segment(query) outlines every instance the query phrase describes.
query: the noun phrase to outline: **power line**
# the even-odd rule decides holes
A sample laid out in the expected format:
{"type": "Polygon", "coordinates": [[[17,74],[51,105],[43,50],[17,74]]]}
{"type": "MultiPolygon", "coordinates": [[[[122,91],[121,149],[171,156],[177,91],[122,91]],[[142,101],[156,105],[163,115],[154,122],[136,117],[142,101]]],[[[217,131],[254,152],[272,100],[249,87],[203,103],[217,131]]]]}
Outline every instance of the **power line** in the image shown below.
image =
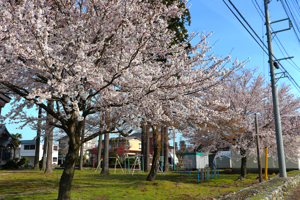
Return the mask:
{"type": "MultiPolygon", "coordinates": [[[[235,10],[243,20],[249,27],[254,34],[254,36],[246,26],[239,18],[226,2],[223,0],[223,1],[228,8],[236,18],[242,25],[245,29],[256,42],[262,49],[267,55],[269,55],[268,54],[265,48],[267,48],[266,45],[261,39],[255,31],[243,16],[230,0],[228,0],[235,10]],[[256,39],[255,37],[256,35],[256,39]]],[[[300,92],[300,88],[296,81],[293,78],[283,66],[279,61],[279,65],[281,66],[280,70],[285,73],[287,74],[287,76],[296,89],[300,92]]],[[[279,42],[286,53],[288,55],[287,51],[286,50],[282,44],[276,34],[275,36],[279,42]]],[[[300,69],[297,65],[293,62],[295,66],[294,66],[288,61],[289,63],[299,71],[300,69]]],[[[255,1],[259,9],[262,13],[262,11],[256,0],[255,1]]],[[[274,59],[277,60],[276,56],[273,55],[274,59]]],[[[276,43],[279,48],[280,49],[279,45],[276,43]]],[[[283,55],[284,55],[282,51],[280,50],[283,55]]],[[[252,3],[254,3],[253,0],[252,3]]]]}
{"type": "Polygon", "coordinates": [[[223,1],[228,8],[236,18],[243,26],[246,30],[256,42],[263,50],[266,54],[268,54],[266,50],[266,46],[267,45],[263,44],[265,47],[265,49],[257,40],[253,35],[243,23],[233,11],[225,1],[226,0],[223,0],[223,1]]]}
{"type": "MultiPolygon", "coordinates": [[[[285,48],[282,44],[280,40],[277,35],[277,34],[274,35],[275,41],[274,39],[275,43],[280,51],[284,57],[285,57],[285,56],[283,52],[283,51],[285,52],[287,57],[291,57],[288,53],[285,48]],[[279,45],[278,43],[279,41],[279,45]]],[[[264,14],[262,10],[257,1],[258,0],[255,0],[255,4],[253,1],[253,0],[252,1],[252,2],[260,16],[261,16],[263,23],[264,21],[264,14]]],[[[300,69],[294,61],[292,59],[291,61],[287,60],[288,63],[293,66],[296,70],[300,72],[300,69]]],[[[271,26],[272,32],[274,32],[273,28],[271,26]]]]}
{"type": "Polygon", "coordinates": [[[281,0],[281,3],[285,12],[290,19],[292,20],[291,22],[293,25],[293,29],[295,34],[297,38],[299,43],[300,43],[300,38],[296,30],[300,33],[300,29],[298,25],[297,21],[294,16],[293,13],[290,8],[288,3],[287,2],[286,0],[285,3],[286,1],[286,6],[283,1],[284,0],[281,0]],[[296,29],[295,28],[296,26],[296,29]]]}

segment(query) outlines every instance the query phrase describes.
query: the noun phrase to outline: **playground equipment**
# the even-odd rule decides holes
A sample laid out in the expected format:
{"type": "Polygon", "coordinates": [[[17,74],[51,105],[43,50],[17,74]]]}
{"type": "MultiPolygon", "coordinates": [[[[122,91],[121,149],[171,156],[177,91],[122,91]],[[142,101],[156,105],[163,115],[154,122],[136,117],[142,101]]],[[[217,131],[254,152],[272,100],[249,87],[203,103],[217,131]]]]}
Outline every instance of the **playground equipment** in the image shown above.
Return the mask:
{"type": "MultiPolygon", "coordinates": [[[[124,171],[118,157],[108,157],[111,158],[115,158],[116,160],[114,166],[114,173],[116,173],[116,170],[118,163],[121,169],[123,173],[124,171]]],[[[101,164],[102,160],[103,162],[103,157],[102,159],[101,157],[100,162],[99,161],[96,169],[95,172],[99,169],[100,171],[101,166],[100,168],[101,164]]]]}
{"type": "Polygon", "coordinates": [[[135,170],[139,170],[142,174],[143,172],[143,170],[141,168],[141,162],[140,157],[142,157],[142,155],[137,155],[133,156],[130,156],[125,158],[124,163],[125,175],[127,170],[129,174],[132,169],[132,175],[133,175],[135,170]],[[132,166],[131,167],[130,169],[130,158],[135,158],[135,160],[132,166]],[[138,164],[138,169],[135,169],[136,164],[138,164]],[[127,164],[127,168],[126,169],[126,164],[127,164]],[[127,163],[126,162],[127,160],[127,163]]]}
{"type": "MultiPolygon", "coordinates": [[[[139,154],[138,155],[126,157],[124,161],[124,163],[125,175],[126,173],[130,174],[132,169],[132,176],[134,173],[134,171],[139,170],[140,173],[142,174],[144,172],[143,159],[144,159],[143,155],[139,154]],[[135,159],[133,164],[130,168],[130,159],[133,158],[135,159]],[[136,170],[136,166],[138,165],[138,167],[136,170]]],[[[162,166],[163,166],[163,157],[161,156],[158,162],[162,162],[160,166],[159,164],[159,169],[158,171],[163,174],[164,174],[162,166]]]]}
{"type": "Polygon", "coordinates": [[[200,172],[201,174],[201,180],[208,180],[210,177],[210,175],[212,179],[213,178],[219,177],[219,170],[218,166],[214,165],[211,171],[210,167],[203,168],[201,169],[197,169],[198,180],[199,182],[200,176],[200,172]]]}

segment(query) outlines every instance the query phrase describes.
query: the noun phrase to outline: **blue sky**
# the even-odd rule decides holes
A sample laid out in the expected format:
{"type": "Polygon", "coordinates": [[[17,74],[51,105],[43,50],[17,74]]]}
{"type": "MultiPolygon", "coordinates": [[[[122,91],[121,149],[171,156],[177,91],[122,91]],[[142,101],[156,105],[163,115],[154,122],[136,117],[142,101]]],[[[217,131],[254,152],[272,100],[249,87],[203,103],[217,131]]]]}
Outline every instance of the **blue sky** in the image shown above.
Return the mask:
{"type": "MultiPolygon", "coordinates": [[[[226,6],[222,0],[191,0],[190,3],[192,4],[190,9],[191,15],[191,26],[187,27],[189,32],[193,31],[201,33],[203,30],[207,34],[214,31],[212,35],[208,40],[212,46],[214,43],[214,49],[215,55],[221,55],[226,56],[231,52],[232,59],[238,58],[241,62],[251,57],[250,61],[247,65],[247,67],[259,67],[259,72],[263,74],[270,80],[269,75],[268,57],[238,21],[226,6]]],[[[265,29],[264,22],[254,6],[255,0],[231,0],[259,36],[266,42],[265,29]]],[[[276,34],[284,46],[289,55],[296,57],[292,60],[300,66],[300,45],[293,31],[291,30],[276,34]]],[[[270,21],[276,21],[287,17],[279,1],[274,0],[269,4],[270,12],[270,21]]],[[[37,134],[28,127],[27,127],[22,130],[16,129],[19,125],[11,124],[6,124],[7,127],[10,133],[21,133],[24,139],[32,139],[37,134]]],[[[300,74],[300,72],[295,70],[288,62],[284,61],[282,63],[286,69],[300,85],[300,81],[297,81],[300,74]]],[[[274,30],[283,29],[288,27],[288,23],[285,22],[272,26],[274,30]]],[[[278,59],[283,57],[275,43],[273,44],[274,54],[278,59]]],[[[3,116],[11,108],[8,104],[2,111],[3,116]]],[[[261,9],[264,10],[263,4],[263,0],[256,0],[261,9]]],[[[292,83],[287,79],[281,79],[280,82],[292,83]]],[[[298,95],[298,90],[292,89],[293,93],[298,95]]],[[[179,137],[175,140],[179,142],[179,137]]]]}
{"type": "MultiPolygon", "coordinates": [[[[191,0],[190,2],[192,5],[190,9],[192,22],[189,31],[196,31],[200,33],[204,30],[206,34],[215,31],[208,40],[212,46],[213,43],[215,54],[226,56],[231,52],[232,59],[238,58],[239,61],[245,61],[249,56],[251,62],[246,65],[248,67],[259,67],[259,72],[265,75],[268,81],[270,80],[269,75],[268,57],[235,17],[222,0],[191,0]]],[[[264,25],[266,19],[262,19],[254,5],[256,1],[264,13],[264,7],[263,0],[233,0],[231,1],[248,22],[255,31],[266,44],[266,28],[264,25]]],[[[300,50],[300,45],[293,31],[289,30],[284,32],[278,33],[277,36],[290,56],[294,56],[293,61],[300,66],[300,58],[299,54],[300,50]]],[[[287,18],[280,1],[274,0],[269,4],[270,22],[287,18]]],[[[297,81],[300,72],[298,71],[286,61],[281,61],[281,63],[297,82],[300,86],[300,81],[297,81]]],[[[280,43],[277,41],[273,41],[273,52],[277,59],[288,56],[282,54],[276,44],[280,43]]],[[[282,23],[272,24],[273,31],[288,28],[288,22],[280,22],[282,23]]],[[[288,84],[292,83],[287,79],[280,79],[288,84]]],[[[298,91],[294,88],[292,92],[298,96],[298,91]]],[[[229,5],[228,0],[224,1],[229,5]]]]}

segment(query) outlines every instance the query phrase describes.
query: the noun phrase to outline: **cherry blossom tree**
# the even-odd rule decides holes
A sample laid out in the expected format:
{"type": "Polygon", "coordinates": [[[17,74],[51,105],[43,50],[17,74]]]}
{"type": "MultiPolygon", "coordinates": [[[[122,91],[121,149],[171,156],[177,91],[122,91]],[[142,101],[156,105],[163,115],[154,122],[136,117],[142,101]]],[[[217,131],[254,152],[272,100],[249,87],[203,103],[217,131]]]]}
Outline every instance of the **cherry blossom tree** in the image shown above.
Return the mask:
{"type": "Polygon", "coordinates": [[[144,1],[134,0],[129,3],[125,0],[88,0],[84,1],[68,0],[57,1],[53,0],[16,1],[5,0],[0,2],[0,83],[17,95],[40,107],[55,119],[50,125],[63,130],[69,138],[69,147],[65,163],[65,168],[60,181],[58,199],[70,199],[72,182],[80,145],[85,142],[99,135],[115,131],[118,125],[119,130],[134,130],[141,126],[141,121],[147,121],[155,131],[159,124],[176,121],[187,121],[192,118],[198,123],[220,114],[206,105],[226,106],[225,102],[216,100],[210,103],[208,98],[200,98],[209,94],[222,92],[222,81],[237,69],[244,65],[236,60],[230,68],[225,68],[225,64],[230,62],[230,57],[214,57],[206,39],[208,35],[200,34],[200,43],[188,49],[188,42],[171,45],[175,33],[167,28],[169,19],[182,15],[185,10],[175,2],[168,6],[164,5],[161,0],[144,1]],[[87,116],[96,113],[109,113],[110,117],[118,119],[118,124],[112,123],[82,140],[80,136],[87,116]],[[53,103],[53,107],[46,106],[48,101],[53,103]],[[167,62],[159,62],[162,58],[167,62]]]}
{"type": "MultiPolygon", "coordinates": [[[[230,147],[231,150],[237,152],[240,156],[231,159],[241,159],[241,177],[245,179],[247,172],[247,156],[257,157],[256,144],[256,138],[254,118],[255,113],[258,113],[260,142],[265,146],[269,147],[269,154],[274,162],[277,157],[276,139],[275,128],[275,124],[270,84],[267,84],[263,76],[260,75],[256,76],[254,70],[247,68],[241,71],[241,73],[237,73],[232,76],[233,81],[228,81],[224,91],[221,96],[230,102],[230,107],[226,108],[234,112],[230,120],[225,120],[218,118],[214,118],[214,123],[209,123],[205,126],[201,124],[199,132],[196,136],[190,137],[190,140],[193,140],[195,145],[199,146],[203,150],[209,151],[224,147],[230,147]]],[[[299,97],[295,97],[290,91],[290,87],[282,84],[278,91],[282,126],[283,140],[285,148],[285,156],[291,161],[297,162],[299,153],[297,141],[294,137],[298,135],[297,129],[299,128],[299,114],[298,110],[300,106],[299,97]]]]}

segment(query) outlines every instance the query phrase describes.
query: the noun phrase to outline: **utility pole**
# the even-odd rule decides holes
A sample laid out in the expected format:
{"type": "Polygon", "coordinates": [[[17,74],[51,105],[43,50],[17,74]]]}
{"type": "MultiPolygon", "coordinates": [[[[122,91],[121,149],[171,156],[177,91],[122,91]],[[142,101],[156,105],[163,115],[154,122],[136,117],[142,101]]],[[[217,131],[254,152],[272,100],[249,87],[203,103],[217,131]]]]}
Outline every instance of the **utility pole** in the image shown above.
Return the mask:
{"type": "Polygon", "coordinates": [[[272,90],[273,104],[275,123],[276,138],[277,146],[278,160],[280,177],[282,177],[286,178],[287,176],[286,171],[286,167],[284,151],[282,134],[281,127],[281,123],[279,106],[278,99],[276,81],[274,65],[274,60],[272,46],[272,41],[270,24],[269,17],[268,3],[270,3],[270,0],[264,0],[265,13],[266,23],[267,36],[268,44],[269,61],[270,67],[271,84],[272,90]]]}
{"type": "Polygon", "coordinates": [[[259,182],[262,182],[263,178],[262,180],[262,168],[261,164],[260,149],[259,131],[258,126],[258,120],[257,113],[255,113],[255,124],[256,134],[257,150],[258,165],[259,175],[259,182]]]}

